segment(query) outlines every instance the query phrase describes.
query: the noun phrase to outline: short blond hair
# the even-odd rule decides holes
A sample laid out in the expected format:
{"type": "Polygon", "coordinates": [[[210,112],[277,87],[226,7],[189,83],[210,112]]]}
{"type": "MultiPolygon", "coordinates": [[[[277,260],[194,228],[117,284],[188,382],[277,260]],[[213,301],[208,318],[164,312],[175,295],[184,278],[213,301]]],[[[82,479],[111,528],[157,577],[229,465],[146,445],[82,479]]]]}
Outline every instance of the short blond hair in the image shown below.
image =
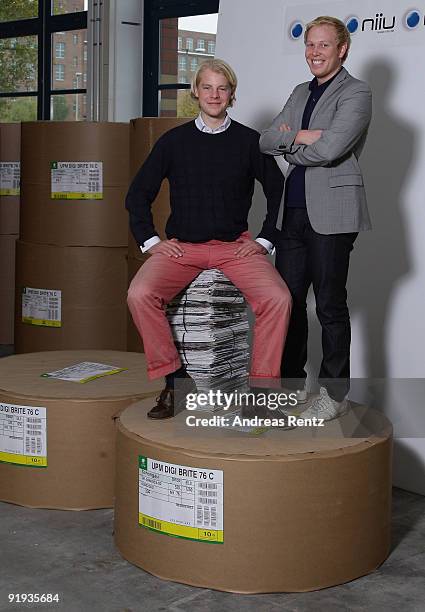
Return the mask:
{"type": "Polygon", "coordinates": [[[327,25],[334,27],[336,33],[337,43],[339,49],[343,44],[347,44],[347,49],[341,61],[344,63],[348,55],[349,50],[351,43],[351,38],[350,33],[347,28],[345,24],[340,20],[334,17],[328,16],[321,16],[317,17],[306,25],[304,35],[304,42],[307,43],[307,36],[310,29],[316,26],[320,26],[327,25]]]}
{"type": "Polygon", "coordinates": [[[235,100],[235,95],[237,84],[237,78],[235,73],[231,66],[223,60],[219,59],[210,59],[204,61],[200,64],[192,78],[190,91],[192,98],[197,100],[196,91],[199,85],[201,78],[203,72],[208,69],[212,71],[223,75],[228,82],[231,89],[231,93],[229,105],[231,108],[235,100]]]}

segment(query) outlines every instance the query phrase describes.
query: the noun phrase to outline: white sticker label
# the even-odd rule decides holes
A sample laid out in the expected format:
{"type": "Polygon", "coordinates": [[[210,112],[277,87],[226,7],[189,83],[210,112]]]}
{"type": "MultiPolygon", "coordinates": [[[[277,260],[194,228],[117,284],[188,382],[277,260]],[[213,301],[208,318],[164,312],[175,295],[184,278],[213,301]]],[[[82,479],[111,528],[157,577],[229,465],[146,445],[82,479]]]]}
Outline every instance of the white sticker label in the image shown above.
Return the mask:
{"type": "Polygon", "coordinates": [[[123,371],[126,369],[115,366],[91,362],[80,362],[80,363],[52,372],[42,374],[41,376],[51,378],[73,382],[84,383],[97,378],[118,373],[123,371]]]}
{"type": "Polygon", "coordinates": [[[47,467],[47,412],[45,407],[25,406],[0,403],[0,462],[37,467],[47,467]]]}
{"type": "Polygon", "coordinates": [[[103,162],[63,162],[55,161],[51,163],[51,199],[103,199],[103,162]]]}
{"type": "Polygon", "coordinates": [[[38,326],[57,327],[61,327],[61,290],[53,290],[24,287],[22,293],[22,322],[38,326]]]}
{"type": "Polygon", "coordinates": [[[0,162],[0,196],[20,195],[20,162],[19,161],[15,162],[0,162]]]}
{"type": "Polygon", "coordinates": [[[143,456],[139,456],[139,524],[146,528],[176,537],[206,542],[223,543],[224,539],[223,522],[223,471],[166,463],[143,456]]]}

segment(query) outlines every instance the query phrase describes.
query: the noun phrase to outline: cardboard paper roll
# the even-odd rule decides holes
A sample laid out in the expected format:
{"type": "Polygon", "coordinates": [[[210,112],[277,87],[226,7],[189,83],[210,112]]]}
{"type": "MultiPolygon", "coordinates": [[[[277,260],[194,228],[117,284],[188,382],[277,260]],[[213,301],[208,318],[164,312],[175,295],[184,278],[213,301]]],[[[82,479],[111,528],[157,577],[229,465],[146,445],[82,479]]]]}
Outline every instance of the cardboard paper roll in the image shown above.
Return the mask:
{"type": "Polygon", "coordinates": [[[355,579],[376,569],[388,556],[390,539],[391,469],[392,427],[383,415],[359,406],[342,418],[328,423],[325,427],[298,428],[286,431],[272,428],[258,436],[226,427],[188,427],[186,417],[216,419],[221,415],[185,411],[169,421],[152,422],[145,416],[150,403],[143,400],[126,409],[118,419],[115,524],[115,540],[120,553],[130,562],[161,578],[193,585],[233,592],[247,593],[308,591],[336,585],[355,579]]]}
{"type": "Polygon", "coordinates": [[[20,236],[24,241],[66,246],[99,246],[122,247],[127,246],[128,226],[128,216],[123,202],[128,188],[129,164],[129,129],[127,123],[79,122],[62,122],[40,121],[22,123],[22,184],[21,189],[22,207],[20,236]],[[86,169],[84,176],[77,167],[62,168],[60,177],[53,165],[57,163],[70,163],[101,162],[101,170],[86,169]],[[90,181],[94,193],[84,193],[86,179],[90,181]],[[64,191],[69,194],[52,198],[52,193],[64,191]],[[100,192],[100,199],[90,199],[96,191],[100,192]],[[53,188],[51,180],[58,180],[53,188]],[[104,185],[100,186],[99,175],[104,185]]]}
{"type": "Polygon", "coordinates": [[[28,352],[44,350],[93,349],[105,349],[126,350],[126,299],[127,269],[124,248],[90,247],[63,247],[18,241],[16,255],[16,288],[15,339],[15,352],[28,352]]]}
{"type": "Polygon", "coordinates": [[[0,235],[0,259],[1,263],[0,270],[0,344],[13,344],[14,340],[14,312],[15,290],[15,246],[17,235],[0,235]]]}
{"type": "Polygon", "coordinates": [[[19,186],[15,181],[19,181],[20,171],[19,167],[20,159],[21,123],[0,123],[0,175],[3,180],[0,180],[0,235],[15,235],[19,234],[19,213],[20,203],[19,186]]]}
{"type": "MultiPolygon", "coordinates": [[[[131,120],[130,125],[130,180],[132,180],[140,167],[146,159],[158,139],[166,132],[191,120],[187,118],[162,118],[140,118],[131,120]]],[[[165,238],[165,226],[170,213],[169,192],[168,181],[164,181],[152,207],[154,225],[161,238],[165,238]]],[[[129,233],[129,256],[138,259],[143,259],[143,256],[132,235],[129,233]]]]}
{"type": "Polygon", "coordinates": [[[150,382],[147,378],[144,355],[114,351],[88,351],[54,351],[11,356],[0,360],[0,500],[31,507],[79,510],[112,506],[115,457],[115,427],[113,419],[127,406],[141,398],[157,394],[163,381],[150,382]],[[82,362],[92,362],[126,369],[121,372],[81,383],[42,377],[43,374],[62,369],[82,362]]]}

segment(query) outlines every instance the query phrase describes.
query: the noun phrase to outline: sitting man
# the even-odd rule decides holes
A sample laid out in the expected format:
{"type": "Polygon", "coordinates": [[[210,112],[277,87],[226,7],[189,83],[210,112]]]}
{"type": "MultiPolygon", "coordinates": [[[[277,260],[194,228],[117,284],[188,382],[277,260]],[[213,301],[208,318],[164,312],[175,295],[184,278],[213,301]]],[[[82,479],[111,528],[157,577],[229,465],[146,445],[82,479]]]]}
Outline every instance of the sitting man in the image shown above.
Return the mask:
{"type": "MultiPolygon", "coordinates": [[[[276,223],[283,187],[283,177],[273,158],[259,152],[259,133],[229,118],[226,110],[234,103],[237,80],[231,66],[215,58],[200,65],[192,80],[191,95],[199,101],[200,113],[196,119],[167,132],[157,142],[132,182],[126,200],[132,232],[142,251],[152,255],[135,276],[128,291],[128,304],[135,324],[143,339],[149,378],[166,377],[166,386],[148,416],[157,419],[173,417],[175,406],[175,380],[189,377],[180,362],[164,307],[203,270],[217,268],[241,291],[255,314],[250,374],[250,384],[254,386],[270,386],[270,379],[280,379],[280,366],[291,310],[291,298],[287,286],[266,256],[276,240],[276,223]],[[154,229],[151,206],[165,177],[169,180],[171,213],[166,226],[167,240],[161,240],[154,229]],[[249,236],[247,219],[252,200],[255,178],[261,183],[267,200],[267,214],[259,236],[255,241],[249,236]]],[[[190,391],[191,378],[186,383],[186,391],[190,391]]]]}

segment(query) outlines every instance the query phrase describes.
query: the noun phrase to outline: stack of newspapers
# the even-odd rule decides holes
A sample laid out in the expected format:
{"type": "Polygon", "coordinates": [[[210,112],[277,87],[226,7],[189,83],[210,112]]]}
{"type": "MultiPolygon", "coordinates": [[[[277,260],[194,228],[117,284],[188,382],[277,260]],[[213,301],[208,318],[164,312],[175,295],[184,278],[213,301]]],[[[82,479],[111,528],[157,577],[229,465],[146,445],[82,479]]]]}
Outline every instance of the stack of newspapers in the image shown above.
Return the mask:
{"type": "Polygon", "coordinates": [[[234,390],[245,388],[247,381],[247,373],[249,353],[248,337],[249,327],[246,304],[242,294],[218,269],[205,270],[182,292],[167,306],[167,314],[177,348],[183,363],[191,377],[195,380],[199,393],[206,393],[210,390],[234,390]]]}

